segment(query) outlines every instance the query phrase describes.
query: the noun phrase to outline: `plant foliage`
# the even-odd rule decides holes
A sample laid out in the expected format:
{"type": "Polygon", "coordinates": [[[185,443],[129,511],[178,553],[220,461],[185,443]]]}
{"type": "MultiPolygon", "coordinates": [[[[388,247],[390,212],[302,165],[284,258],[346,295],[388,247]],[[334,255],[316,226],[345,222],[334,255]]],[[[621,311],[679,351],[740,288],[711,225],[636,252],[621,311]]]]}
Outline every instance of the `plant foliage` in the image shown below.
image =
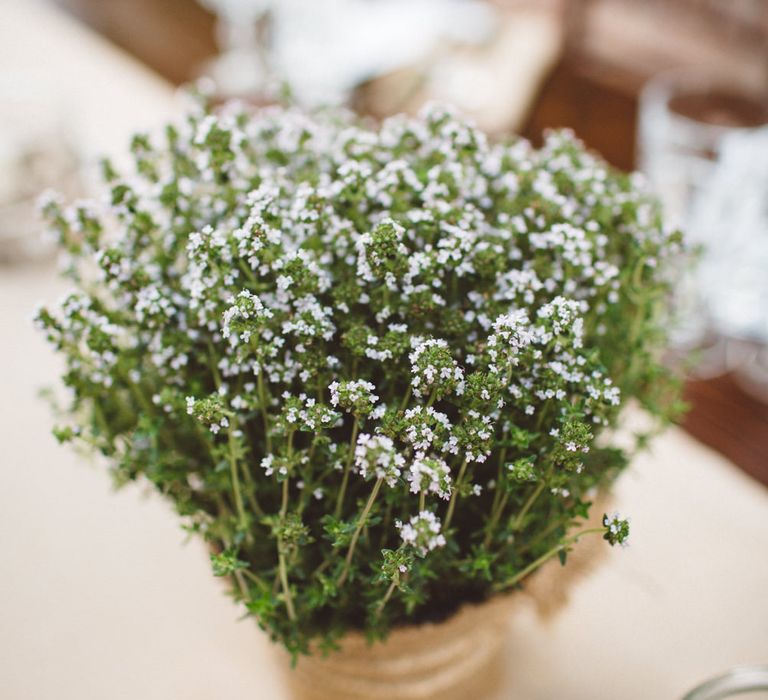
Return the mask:
{"type": "MultiPolygon", "coordinates": [[[[679,250],[679,235],[663,228],[658,208],[635,177],[614,172],[567,133],[551,133],[539,151],[523,140],[497,144],[444,108],[430,107],[417,118],[396,117],[371,130],[347,115],[310,116],[293,109],[272,108],[255,115],[232,104],[214,113],[202,106],[159,138],[134,137],[134,171],[124,174],[105,163],[105,200],[64,206],[50,196],[43,208],[67,255],[66,268],[76,287],[57,307],[38,311],[37,321],[66,362],[64,381],[74,397],[58,439],[83,441],[105,455],[118,484],[146,479],[174,504],[186,527],[209,543],[214,574],[230,580],[232,593],[262,627],[294,653],[308,652],[313,641],[326,646],[352,628],[380,637],[392,626],[447,616],[460,605],[515,586],[542,562],[567,550],[598,489],[610,482],[627,462],[627,453],[596,436],[615,424],[621,404],[634,397],[662,420],[675,408],[675,385],[657,360],[665,341],[666,261],[679,250]]],[[[598,529],[612,545],[627,539],[626,521],[613,514],[598,529]]]]}

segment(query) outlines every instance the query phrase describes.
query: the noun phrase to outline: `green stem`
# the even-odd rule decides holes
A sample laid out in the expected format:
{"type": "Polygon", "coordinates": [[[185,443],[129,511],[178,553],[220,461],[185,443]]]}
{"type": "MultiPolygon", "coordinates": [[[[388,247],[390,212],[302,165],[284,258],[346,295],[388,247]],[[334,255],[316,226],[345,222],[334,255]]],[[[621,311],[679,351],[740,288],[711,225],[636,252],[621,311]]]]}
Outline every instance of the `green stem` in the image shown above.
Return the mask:
{"type": "Polygon", "coordinates": [[[453,516],[456,502],[460,488],[463,482],[463,478],[465,474],[468,462],[465,458],[460,468],[459,472],[451,497],[442,530],[447,531],[453,516]]]}
{"type": "Polygon", "coordinates": [[[397,586],[397,582],[393,580],[390,584],[384,596],[377,606],[375,612],[375,617],[379,618],[384,608],[394,592],[397,586]]]}
{"type": "Polygon", "coordinates": [[[406,392],[401,403],[399,408],[399,412],[405,411],[410,399],[412,391],[411,385],[409,384],[406,392]]]}
{"type": "Polygon", "coordinates": [[[419,511],[421,512],[425,510],[425,505],[426,493],[423,491],[420,492],[419,503],[419,511]]]}
{"type": "Polygon", "coordinates": [[[278,545],[279,567],[279,575],[287,610],[288,616],[291,621],[295,621],[296,615],[290,590],[287,575],[287,570],[284,552],[281,541],[278,545]]]}
{"type": "Polygon", "coordinates": [[[263,590],[268,590],[267,584],[258,576],[248,569],[242,569],[242,573],[248,578],[252,581],[263,590]]]}
{"type": "Polygon", "coordinates": [[[584,530],[567,538],[534,561],[512,577],[506,581],[495,585],[494,590],[502,590],[513,586],[534,571],[548,560],[577,542],[582,537],[589,534],[602,533],[606,531],[605,527],[596,527],[584,530]]]}
{"type": "Polygon", "coordinates": [[[337,519],[340,518],[342,512],[344,499],[352,463],[354,458],[355,448],[359,426],[357,417],[355,416],[353,424],[348,455],[344,470],[341,486],[337,498],[336,508],[334,514],[337,519]]]}
{"type": "Polygon", "coordinates": [[[155,413],[157,409],[146,397],[138,384],[130,380],[130,378],[126,378],[126,382],[132,395],[136,401],[148,415],[155,413]]]}
{"type": "Polygon", "coordinates": [[[252,510],[260,517],[264,517],[264,512],[257,500],[255,493],[255,486],[251,475],[247,465],[245,462],[241,462],[241,469],[247,486],[246,493],[246,497],[252,510]]]}
{"type": "Polygon", "coordinates": [[[110,429],[99,400],[93,397],[92,401],[94,417],[96,422],[103,437],[110,441],[112,438],[110,429]]]}
{"type": "Polygon", "coordinates": [[[241,261],[239,266],[240,270],[244,272],[248,278],[252,285],[257,286],[258,284],[258,280],[249,266],[242,261],[241,261]]]}
{"type": "Polygon", "coordinates": [[[332,564],[332,558],[326,558],[320,565],[319,564],[313,573],[311,577],[316,577],[320,574],[332,564]]]}
{"type": "Polygon", "coordinates": [[[216,358],[217,354],[212,341],[208,337],[207,342],[207,347],[209,355],[209,367],[213,376],[215,385],[218,390],[222,385],[222,379],[217,365],[216,358]]]}
{"type": "Polygon", "coordinates": [[[522,508],[512,522],[511,529],[515,532],[519,530],[526,515],[535,501],[545,488],[547,480],[543,479],[532,493],[524,504],[522,508]]]}
{"type": "Polygon", "coordinates": [[[281,521],[284,521],[287,513],[288,500],[289,492],[289,479],[287,478],[283,481],[282,486],[281,507],[279,515],[281,521]]]}
{"type": "Polygon", "coordinates": [[[238,516],[239,526],[243,531],[247,530],[247,521],[244,508],[240,484],[238,474],[237,463],[235,453],[235,447],[234,438],[232,434],[232,430],[230,427],[229,432],[229,455],[230,473],[235,500],[235,503],[238,516]]]}
{"type": "Polygon", "coordinates": [[[238,570],[234,572],[234,576],[240,590],[241,594],[246,601],[251,602],[252,600],[249,590],[243,579],[242,572],[238,570]]]}
{"type": "MultiPolygon", "coordinates": [[[[293,622],[296,618],[295,611],[288,581],[285,554],[285,548],[281,536],[278,536],[278,555],[279,577],[284,597],[289,618],[293,622]]],[[[288,504],[288,493],[289,481],[287,478],[283,481],[280,516],[281,524],[284,523],[288,504]]]]}
{"type": "MultiPolygon", "coordinates": [[[[500,452],[498,463],[495,493],[494,496],[491,509],[491,517],[486,526],[485,547],[488,547],[492,538],[492,532],[495,527],[508,499],[509,492],[502,489],[501,484],[506,453],[507,448],[505,446],[500,452]]],[[[506,437],[506,430],[502,437],[506,437]]]]}
{"type": "Polygon", "coordinates": [[[263,421],[264,435],[265,444],[267,453],[271,453],[271,449],[272,451],[268,411],[268,407],[267,403],[263,377],[263,371],[261,368],[257,377],[257,389],[259,398],[259,402],[263,421]]]}
{"type": "Polygon", "coordinates": [[[382,548],[384,547],[389,529],[392,517],[393,504],[390,501],[387,505],[381,530],[382,530],[382,534],[379,547],[382,548]]]}
{"type": "Polygon", "coordinates": [[[567,520],[558,519],[555,520],[548,526],[531,537],[526,539],[525,543],[518,549],[518,554],[531,550],[537,544],[555,531],[559,527],[566,527],[567,520]]]}
{"type": "MultiPolygon", "coordinates": [[[[505,508],[509,498],[509,492],[505,492],[500,501],[493,506],[491,517],[488,522],[486,528],[486,533],[484,541],[484,547],[488,548],[492,540],[494,530],[505,508]]],[[[499,489],[500,485],[496,487],[499,489]]]]}
{"type": "Polygon", "coordinates": [[[371,509],[383,482],[383,477],[379,477],[375,483],[372,491],[358,520],[356,528],[353,534],[345,560],[343,569],[337,581],[337,587],[341,587],[345,581],[348,575],[357,542],[364,526],[371,509]]]}

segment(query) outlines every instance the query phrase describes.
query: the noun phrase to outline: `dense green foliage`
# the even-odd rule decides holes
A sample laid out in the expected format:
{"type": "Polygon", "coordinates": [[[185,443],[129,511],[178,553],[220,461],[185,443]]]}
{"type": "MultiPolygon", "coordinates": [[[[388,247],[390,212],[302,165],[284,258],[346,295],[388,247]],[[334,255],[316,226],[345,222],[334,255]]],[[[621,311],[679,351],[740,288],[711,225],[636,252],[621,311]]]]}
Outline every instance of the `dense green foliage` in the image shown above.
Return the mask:
{"type": "MultiPolygon", "coordinates": [[[[378,637],[391,626],[449,615],[459,605],[515,586],[540,563],[567,550],[598,489],[608,484],[628,461],[625,452],[596,436],[615,423],[622,403],[634,397],[662,420],[674,409],[675,386],[657,360],[664,343],[665,261],[679,249],[678,236],[663,229],[656,204],[632,177],[613,172],[566,133],[551,134],[540,151],[521,140],[490,145],[481,133],[443,109],[432,108],[416,119],[397,117],[370,131],[346,116],[315,117],[276,108],[255,116],[231,106],[214,115],[200,109],[159,139],[134,138],[135,172],[124,175],[105,165],[105,201],[64,207],[51,197],[43,207],[69,256],[67,269],[77,288],[54,309],[40,309],[36,319],[68,363],[64,379],[74,398],[58,437],[86,442],[105,455],[118,484],[146,478],[174,504],[187,529],[202,536],[211,548],[214,575],[230,578],[233,594],[270,634],[294,651],[307,651],[312,640],[325,645],[353,627],[378,637]]],[[[599,532],[612,544],[626,540],[626,520],[607,515],[599,532]]]]}

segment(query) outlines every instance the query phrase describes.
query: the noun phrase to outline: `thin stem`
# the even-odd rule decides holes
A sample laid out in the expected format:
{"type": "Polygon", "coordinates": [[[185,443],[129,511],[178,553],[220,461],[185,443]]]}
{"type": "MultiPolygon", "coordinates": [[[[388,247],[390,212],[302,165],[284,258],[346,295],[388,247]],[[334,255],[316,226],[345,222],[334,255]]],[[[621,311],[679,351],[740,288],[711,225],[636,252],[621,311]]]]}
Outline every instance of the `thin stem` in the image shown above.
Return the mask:
{"type": "Polygon", "coordinates": [[[405,410],[408,404],[411,397],[412,389],[411,385],[409,384],[406,392],[400,405],[399,410],[401,413],[405,410]]]}
{"type": "Polygon", "coordinates": [[[312,575],[314,578],[320,574],[333,563],[331,558],[326,558],[315,570],[312,575]]]}
{"type": "Polygon", "coordinates": [[[248,578],[252,581],[263,590],[267,590],[268,588],[267,584],[258,576],[248,569],[241,569],[242,573],[248,578]]]}
{"type": "Polygon", "coordinates": [[[263,371],[261,368],[257,377],[257,389],[259,398],[259,402],[263,421],[264,433],[264,438],[267,452],[271,454],[271,441],[267,402],[266,398],[266,394],[263,377],[263,371]]]}
{"type": "MultiPolygon", "coordinates": [[[[245,494],[252,511],[261,516],[265,515],[255,495],[255,486],[247,464],[241,460],[240,465],[241,471],[243,475],[246,488],[245,494]]],[[[234,427],[230,426],[229,431],[230,462],[236,461],[235,454],[234,434],[233,433],[234,427]]]]}
{"type": "MultiPolygon", "coordinates": [[[[289,618],[293,622],[296,618],[295,611],[288,581],[285,554],[285,548],[282,540],[282,536],[278,536],[278,554],[279,576],[289,618]]],[[[280,515],[281,524],[284,523],[287,511],[288,501],[289,481],[287,478],[283,481],[282,488],[282,494],[280,515]]]]}
{"type": "Polygon", "coordinates": [[[536,432],[540,431],[542,426],[544,422],[544,419],[546,415],[546,408],[543,404],[539,409],[539,413],[537,417],[535,428],[536,432]]]}
{"type": "Polygon", "coordinates": [[[390,584],[384,596],[377,606],[375,610],[375,617],[379,618],[383,610],[387,603],[390,599],[393,593],[397,586],[397,583],[394,579],[390,584]]]}
{"type": "Polygon", "coordinates": [[[342,572],[337,581],[337,587],[341,587],[347,578],[358,539],[383,482],[383,477],[379,477],[375,483],[372,491],[358,520],[356,528],[352,536],[342,572]]]}
{"type": "Polygon", "coordinates": [[[539,483],[536,488],[531,494],[512,522],[511,527],[513,531],[519,530],[526,515],[535,501],[545,488],[547,480],[543,479],[539,483]]]}
{"type": "Polygon", "coordinates": [[[393,504],[390,501],[387,505],[382,525],[382,534],[379,547],[383,548],[386,541],[387,536],[392,517],[393,504]]]}
{"type": "Polygon", "coordinates": [[[494,530],[505,508],[509,498],[509,492],[507,491],[495,506],[492,510],[492,514],[486,526],[486,533],[484,541],[484,547],[488,548],[492,540],[494,530]]]}
{"type": "Polygon", "coordinates": [[[280,580],[284,596],[289,619],[295,622],[296,616],[287,576],[287,569],[283,547],[280,541],[278,546],[279,566],[279,572],[280,580]]]}
{"type": "Polygon", "coordinates": [[[252,600],[249,590],[243,579],[242,573],[239,569],[234,572],[234,576],[240,590],[241,594],[246,601],[251,602],[252,600]]]}
{"type": "MultiPolygon", "coordinates": [[[[239,523],[242,530],[246,530],[247,526],[240,483],[238,473],[235,444],[233,429],[231,425],[228,431],[229,454],[230,474],[235,498],[235,502],[239,523]]],[[[207,343],[209,355],[209,366],[217,389],[222,388],[222,379],[215,360],[215,349],[212,341],[208,338],[207,343]]],[[[256,512],[260,513],[261,510],[255,500],[255,496],[249,495],[249,502],[256,512]]]]}
{"type": "Polygon", "coordinates": [[[491,510],[494,512],[498,505],[498,503],[502,496],[503,491],[501,487],[501,483],[503,471],[503,466],[506,452],[506,448],[503,448],[500,453],[497,471],[496,486],[496,490],[491,510]]]}
{"type": "Polygon", "coordinates": [[[419,510],[420,512],[424,511],[425,507],[426,494],[423,490],[420,492],[419,503],[419,510]]]}
{"type": "Polygon", "coordinates": [[[560,527],[566,526],[567,520],[558,519],[553,521],[550,525],[526,540],[518,551],[518,554],[529,551],[537,544],[560,527]]]}
{"type": "Polygon", "coordinates": [[[246,275],[251,283],[255,286],[258,285],[258,280],[249,266],[247,265],[241,260],[239,267],[246,275]]]}
{"type": "Polygon", "coordinates": [[[92,401],[94,412],[94,416],[98,425],[100,433],[109,440],[111,440],[111,432],[110,428],[98,399],[94,398],[92,401]]]}
{"type": "Polygon", "coordinates": [[[234,437],[230,427],[229,434],[229,455],[230,473],[240,528],[245,531],[247,528],[247,520],[244,509],[242,496],[238,474],[237,463],[235,449],[234,437]]]}
{"type": "Polygon", "coordinates": [[[574,544],[582,537],[589,534],[601,533],[605,533],[606,527],[597,527],[584,530],[567,538],[541,556],[505,582],[494,585],[494,590],[502,590],[506,588],[512,587],[539,567],[544,563],[565,549],[574,544]]]}
{"type": "Polygon", "coordinates": [[[337,519],[341,516],[345,494],[349,478],[349,475],[354,457],[355,447],[359,427],[358,418],[355,416],[353,424],[348,455],[344,470],[341,486],[337,498],[336,508],[334,514],[337,519]]]}
{"type": "Polygon", "coordinates": [[[247,465],[245,462],[241,462],[241,468],[248,488],[246,491],[246,497],[252,510],[261,517],[264,517],[264,512],[259,503],[255,495],[255,488],[253,480],[247,465]]]}
{"type": "Polygon", "coordinates": [[[506,504],[509,496],[509,491],[502,489],[502,482],[503,467],[506,454],[506,446],[500,452],[498,464],[495,493],[491,509],[491,516],[486,526],[486,534],[483,546],[488,547],[492,539],[493,531],[506,504]]]}
{"type": "Polygon", "coordinates": [[[287,512],[288,499],[289,491],[289,481],[287,477],[282,484],[282,491],[280,517],[281,521],[284,520],[287,512]]]}
{"type": "Polygon", "coordinates": [[[130,378],[126,378],[126,382],[128,385],[131,393],[136,401],[143,409],[148,414],[153,414],[157,409],[149,402],[138,384],[130,380],[130,378]]]}
{"type": "Polygon", "coordinates": [[[217,355],[213,343],[209,338],[207,341],[207,347],[209,355],[209,361],[208,363],[216,386],[218,390],[222,385],[222,379],[216,361],[216,357],[217,355]]]}
{"type": "Polygon", "coordinates": [[[461,465],[457,479],[454,486],[442,530],[447,531],[453,516],[456,502],[460,488],[463,482],[463,478],[468,464],[466,458],[461,465]]]}

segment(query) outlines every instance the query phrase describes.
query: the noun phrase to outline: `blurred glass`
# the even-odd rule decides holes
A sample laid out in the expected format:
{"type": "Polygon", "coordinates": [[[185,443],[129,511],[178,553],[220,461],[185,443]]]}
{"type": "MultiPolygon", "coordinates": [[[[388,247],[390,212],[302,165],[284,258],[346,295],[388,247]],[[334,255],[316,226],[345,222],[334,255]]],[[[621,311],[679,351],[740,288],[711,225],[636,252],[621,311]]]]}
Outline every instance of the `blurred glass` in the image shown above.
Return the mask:
{"type": "Polygon", "coordinates": [[[66,122],[66,111],[61,101],[42,91],[35,75],[22,72],[8,72],[0,76],[0,263],[12,263],[39,258],[51,254],[53,246],[44,237],[37,209],[38,196],[46,189],[55,189],[72,198],[79,190],[78,162],[66,122]]]}
{"type": "Polygon", "coordinates": [[[760,345],[768,342],[768,148],[768,102],[765,95],[754,95],[734,84],[726,84],[695,69],[682,69],[661,74],[648,83],[641,96],[638,135],[639,165],[663,203],[669,223],[684,228],[689,243],[702,249],[700,262],[695,271],[681,275],[676,301],[680,318],[675,339],[680,348],[699,351],[698,376],[714,376],[743,365],[749,353],[731,347],[732,339],[760,345]]]}
{"type": "Polygon", "coordinates": [[[222,98],[237,97],[246,98],[255,102],[269,101],[275,90],[274,69],[271,58],[273,10],[277,4],[276,0],[199,0],[199,2],[217,15],[216,35],[221,53],[207,65],[204,71],[214,82],[216,91],[222,98]]]}
{"type": "Polygon", "coordinates": [[[734,84],[727,84],[694,68],[684,68],[662,73],[650,81],[641,93],[638,129],[638,164],[662,199],[667,217],[673,225],[687,225],[691,208],[718,164],[722,140],[729,135],[750,132],[768,123],[768,95],[753,95],[734,84]]]}
{"type": "Polygon", "coordinates": [[[741,698],[751,698],[755,700],[768,700],[768,666],[738,667],[722,675],[705,682],[684,696],[683,700],[719,700],[733,697],[737,695],[741,698]]]}

